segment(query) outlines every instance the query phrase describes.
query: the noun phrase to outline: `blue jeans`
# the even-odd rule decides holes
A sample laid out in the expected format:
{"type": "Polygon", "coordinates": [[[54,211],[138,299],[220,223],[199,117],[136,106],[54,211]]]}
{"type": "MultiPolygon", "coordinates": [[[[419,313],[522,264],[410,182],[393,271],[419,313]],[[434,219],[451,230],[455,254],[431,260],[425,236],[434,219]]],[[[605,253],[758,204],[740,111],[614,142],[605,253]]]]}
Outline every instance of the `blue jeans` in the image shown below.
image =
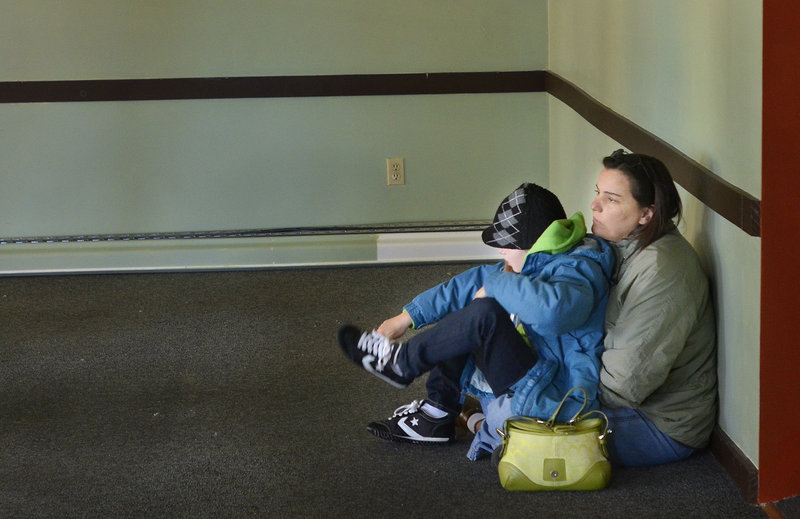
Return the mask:
{"type": "Polygon", "coordinates": [[[485,415],[485,420],[473,439],[467,454],[467,458],[474,461],[487,454],[491,454],[495,449],[501,445],[502,439],[497,432],[497,429],[503,429],[506,420],[512,416],[511,407],[511,395],[503,395],[496,398],[489,396],[484,396],[478,397],[485,415]]]}
{"type": "Polygon", "coordinates": [[[694,453],[696,449],[682,445],[657,429],[653,423],[637,410],[629,408],[609,408],[602,405],[601,409],[608,417],[612,431],[607,440],[609,455],[612,464],[622,466],[644,466],[662,464],[682,460],[694,453]]]}
{"type": "Polygon", "coordinates": [[[428,400],[441,409],[455,416],[461,411],[461,378],[470,356],[482,372],[495,395],[502,395],[532,368],[538,358],[516,329],[507,311],[493,298],[482,298],[473,301],[466,307],[449,314],[432,327],[423,331],[412,337],[401,351],[398,361],[404,373],[416,377],[429,371],[427,383],[428,400]]]}

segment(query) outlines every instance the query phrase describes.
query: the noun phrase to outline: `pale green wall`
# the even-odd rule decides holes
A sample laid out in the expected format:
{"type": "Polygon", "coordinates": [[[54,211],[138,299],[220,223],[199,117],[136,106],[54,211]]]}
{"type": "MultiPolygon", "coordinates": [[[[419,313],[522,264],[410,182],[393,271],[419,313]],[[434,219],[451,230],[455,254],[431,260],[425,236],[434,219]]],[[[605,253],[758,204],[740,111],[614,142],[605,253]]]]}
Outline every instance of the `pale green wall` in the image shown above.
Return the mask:
{"type": "MultiPolygon", "coordinates": [[[[0,233],[1,237],[162,232],[491,218],[497,202],[524,179],[547,184],[547,95],[519,94],[77,103],[0,104],[0,156],[4,189],[0,190],[0,233]],[[405,157],[406,186],[386,187],[385,157],[405,157]]],[[[369,0],[203,1],[0,1],[0,81],[486,71],[545,69],[547,60],[546,2],[523,0],[383,1],[369,0]]],[[[0,246],[0,271],[13,270],[14,246],[0,246]]],[[[39,251],[55,247],[56,257],[73,254],[75,247],[39,245],[39,251]]],[[[207,259],[193,246],[199,264],[209,263],[213,250],[207,259]]],[[[300,247],[296,261],[306,260],[300,247]]],[[[216,241],[210,247],[227,247],[216,241]]]]}
{"type": "Polygon", "coordinates": [[[545,0],[404,0],[260,0],[69,0],[1,0],[0,37],[0,81],[278,75],[304,75],[516,70],[540,69],[547,63],[545,0]]]}
{"type": "MultiPolygon", "coordinates": [[[[579,86],[602,103],[658,136],[751,195],[760,197],[761,129],[761,2],[752,0],[722,0],[698,2],[691,0],[560,0],[549,2],[549,69],[579,86]]],[[[750,237],[682,190],[685,212],[684,232],[698,250],[713,280],[719,334],[720,426],[757,466],[758,462],[759,369],[760,239],[750,237]]],[[[619,146],[593,128],[558,101],[550,100],[550,185],[568,204],[588,210],[601,158],[619,146]]]]}
{"type": "Polygon", "coordinates": [[[490,218],[497,202],[525,176],[547,183],[547,103],[545,94],[416,96],[140,102],[74,103],[0,105],[4,133],[0,145],[5,190],[0,190],[0,236],[38,236],[264,228],[490,218]],[[406,186],[387,187],[385,157],[405,156],[406,186]]]}

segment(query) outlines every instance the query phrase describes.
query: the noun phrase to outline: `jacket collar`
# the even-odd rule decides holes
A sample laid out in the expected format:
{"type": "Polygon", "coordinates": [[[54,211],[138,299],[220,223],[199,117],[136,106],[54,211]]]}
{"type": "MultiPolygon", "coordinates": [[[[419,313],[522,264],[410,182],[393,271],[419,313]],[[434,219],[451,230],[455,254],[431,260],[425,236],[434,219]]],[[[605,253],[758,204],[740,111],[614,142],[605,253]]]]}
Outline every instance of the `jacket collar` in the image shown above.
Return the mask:
{"type": "MultiPolygon", "coordinates": [[[[618,260],[617,271],[614,278],[617,280],[622,276],[623,271],[627,268],[628,260],[642,250],[638,245],[639,241],[634,236],[630,236],[612,244],[616,250],[618,260]]],[[[665,235],[676,231],[677,227],[671,222],[669,222],[666,227],[664,233],[656,241],[665,235]]]]}

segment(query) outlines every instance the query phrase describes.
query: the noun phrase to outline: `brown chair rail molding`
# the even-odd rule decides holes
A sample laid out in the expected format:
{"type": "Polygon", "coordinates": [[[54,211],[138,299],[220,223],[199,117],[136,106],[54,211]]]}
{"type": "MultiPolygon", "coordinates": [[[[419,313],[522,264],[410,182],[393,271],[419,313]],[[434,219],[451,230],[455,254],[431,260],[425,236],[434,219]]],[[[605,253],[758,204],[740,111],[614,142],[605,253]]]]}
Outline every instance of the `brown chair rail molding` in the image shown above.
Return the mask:
{"type": "Polygon", "coordinates": [[[548,72],[546,79],[546,91],[574,110],[592,125],[630,150],[655,156],[663,161],[671,173],[675,181],[713,210],[752,236],[760,236],[760,201],[737,187],[729,183],[658,137],[601,104],[576,86],[555,74],[548,72]]]}
{"type": "Polygon", "coordinates": [[[664,141],[600,103],[575,85],[549,71],[508,71],[504,72],[477,72],[292,76],[88,80],[0,82],[0,103],[82,102],[293,97],[447,94],[484,93],[546,92],[560,100],[601,131],[630,150],[656,156],[663,160],[679,184],[713,210],[752,236],[760,236],[760,201],[712,172],[664,141]]]}
{"type": "Polygon", "coordinates": [[[546,71],[512,71],[508,72],[476,72],[338,75],[314,76],[275,76],[253,77],[139,79],[49,81],[0,82],[0,103],[120,101],[297,97],[391,95],[534,92],[544,91],[546,71]]]}

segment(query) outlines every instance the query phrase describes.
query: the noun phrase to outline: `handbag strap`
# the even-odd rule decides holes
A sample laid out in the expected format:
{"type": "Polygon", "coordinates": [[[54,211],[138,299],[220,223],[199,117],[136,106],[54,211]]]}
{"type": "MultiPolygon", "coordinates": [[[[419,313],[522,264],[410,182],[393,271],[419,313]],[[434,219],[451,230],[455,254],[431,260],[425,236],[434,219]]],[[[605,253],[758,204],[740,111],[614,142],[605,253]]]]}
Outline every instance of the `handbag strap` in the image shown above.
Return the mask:
{"type": "Polygon", "coordinates": [[[507,426],[510,421],[526,421],[539,423],[544,425],[552,430],[555,426],[558,415],[570,395],[577,390],[582,392],[584,399],[581,407],[570,420],[565,423],[572,425],[592,415],[600,415],[606,424],[598,438],[602,443],[611,432],[610,427],[610,422],[606,414],[600,410],[592,410],[582,414],[588,403],[588,394],[583,387],[577,386],[569,390],[564,396],[551,417],[546,421],[541,419],[523,416],[512,416],[505,420],[503,425],[503,429],[497,428],[496,430],[501,437],[505,439],[507,435],[507,426]]]}
{"type": "Polygon", "coordinates": [[[582,414],[585,409],[588,402],[588,395],[586,391],[583,387],[577,386],[571,389],[565,394],[560,403],[549,420],[545,422],[550,428],[557,420],[559,414],[566,401],[571,394],[577,390],[581,391],[583,395],[583,402],[581,407],[570,420],[566,422],[570,424],[574,423],[580,419],[582,414]]]}
{"type": "Polygon", "coordinates": [[[601,433],[597,438],[602,441],[612,432],[610,429],[610,422],[608,417],[603,411],[599,410],[592,410],[578,417],[576,421],[581,421],[593,415],[600,415],[605,423],[601,433]]]}
{"type": "Polygon", "coordinates": [[[496,428],[497,432],[502,439],[506,439],[509,425],[513,422],[524,423],[537,423],[542,425],[553,431],[563,430],[564,428],[571,429],[575,427],[577,423],[594,415],[599,415],[604,423],[604,424],[597,438],[603,444],[607,436],[613,432],[610,428],[610,422],[608,416],[603,412],[599,410],[592,410],[576,417],[571,422],[564,424],[553,423],[533,417],[516,415],[506,419],[503,424],[503,428],[496,428]]]}

